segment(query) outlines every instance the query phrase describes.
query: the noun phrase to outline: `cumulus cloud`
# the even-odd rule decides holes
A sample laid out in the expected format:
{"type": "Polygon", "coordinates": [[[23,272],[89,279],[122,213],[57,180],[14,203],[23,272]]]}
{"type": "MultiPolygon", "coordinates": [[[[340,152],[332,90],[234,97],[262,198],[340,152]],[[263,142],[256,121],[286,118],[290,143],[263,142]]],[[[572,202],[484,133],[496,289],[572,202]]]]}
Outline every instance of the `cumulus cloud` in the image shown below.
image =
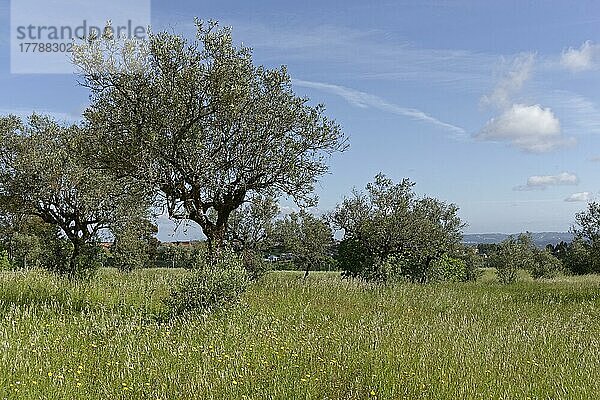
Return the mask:
{"type": "Polygon", "coordinates": [[[492,141],[507,141],[512,145],[524,151],[538,153],[547,152],[557,148],[569,145],[574,143],[574,139],[564,137],[561,132],[560,121],[549,108],[544,108],[539,105],[531,105],[515,104],[499,116],[495,118],[490,119],[484,127],[476,136],[478,139],[492,141]]]}
{"type": "Polygon", "coordinates": [[[569,48],[563,51],[560,62],[563,67],[573,72],[576,72],[588,70],[595,68],[596,64],[596,59],[600,51],[600,45],[596,45],[589,41],[585,41],[579,49],[575,48],[569,48]]]}
{"type": "Polygon", "coordinates": [[[564,201],[569,202],[587,202],[591,201],[593,197],[591,192],[577,192],[579,193],[574,193],[565,199],[564,201]]]}
{"type": "Polygon", "coordinates": [[[494,106],[501,110],[500,115],[489,120],[483,128],[474,136],[482,140],[506,142],[523,151],[535,153],[547,152],[575,143],[574,138],[567,138],[562,134],[560,121],[550,108],[545,108],[538,104],[532,105],[515,103],[513,99],[522,88],[525,82],[531,77],[535,61],[535,53],[524,53],[514,58],[507,73],[501,78],[492,92],[480,98],[482,103],[494,106]]]}
{"type": "Polygon", "coordinates": [[[526,185],[518,186],[513,189],[518,191],[529,190],[543,190],[550,186],[578,185],[579,181],[578,177],[574,174],[567,172],[563,172],[556,175],[537,175],[529,177],[527,181],[526,185]]]}
{"type": "Polygon", "coordinates": [[[489,94],[482,97],[480,102],[502,108],[506,108],[510,106],[513,95],[520,91],[526,81],[530,79],[532,73],[535,57],[534,53],[525,53],[519,55],[514,59],[508,72],[497,84],[493,91],[489,94]]]}

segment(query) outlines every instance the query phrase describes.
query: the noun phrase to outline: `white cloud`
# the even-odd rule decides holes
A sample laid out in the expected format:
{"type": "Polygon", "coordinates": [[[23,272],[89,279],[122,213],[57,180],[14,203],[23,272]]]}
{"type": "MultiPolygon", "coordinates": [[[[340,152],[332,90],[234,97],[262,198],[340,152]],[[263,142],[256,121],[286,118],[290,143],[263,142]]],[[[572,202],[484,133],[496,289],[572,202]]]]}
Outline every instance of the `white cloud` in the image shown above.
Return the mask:
{"type": "Polygon", "coordinates": [[[596,58],[600,52],[600,46],[586,40],[579,49],[574,48],[570,48],[564,51],[563,51],[560,62],[563,67],[573,72],[583,71],[592,69],[596,67],[596,58]]]}
{"type": "Polygon", "coordinates": [[[530,79],[535,59],[535,55],[532,53],[525,53],[517,56],[513,61],[509,71],[498,83],[490,95],[484,95],[481,99],[482,103],[496,106],[502,108],[506,108],[510,106],[512,96],[519,91],[520,91],[526,81],[530,79]]]}
{"type": "Polygon", "coordinates": [[[311,88],[328,92],[341,97],[350,104],[360,108],[373,108],[429,123],[453,132],[461,137],[466,136],[466,131],[462,128],[439,120],[418,109],[403,107],[389,102],[377,96],[342,86],[327,83],[307,81],[294,79],[292,83],[298,86],[311,88]]]}
{"type": "Polygon", "coordinates": [[[514,146],[524,151],[538,153],[551,151],[557,148],[569,145],[574,143],[574,139],[565,137],[561,133],[560,121],[549,108],[544,108],[539,105],[532,105],[514,104],[511,108],[507,110],[498,117],[490,119],[480,132],[475,136],[479,139],[493,141],[507,141],[514,146]]]}
{"type": "Polygon", "coordinates": [[[569,202],[587,202],[592,201],[593,197],[591,192],[577,192],[579,193],[574,193],[565,199],[564,201],[569,202]]]}
{"type": "Polygon", "coordinates": [[[578,177],[574,174],[567,172],[563,172],[556,175],[537,175],[529,177],[527,181],[526,185],[518,186],[513,189],[515,190],[521,191],[528,190],[543,190],[550,186],[578,185],[579,181],[578,177]]]}

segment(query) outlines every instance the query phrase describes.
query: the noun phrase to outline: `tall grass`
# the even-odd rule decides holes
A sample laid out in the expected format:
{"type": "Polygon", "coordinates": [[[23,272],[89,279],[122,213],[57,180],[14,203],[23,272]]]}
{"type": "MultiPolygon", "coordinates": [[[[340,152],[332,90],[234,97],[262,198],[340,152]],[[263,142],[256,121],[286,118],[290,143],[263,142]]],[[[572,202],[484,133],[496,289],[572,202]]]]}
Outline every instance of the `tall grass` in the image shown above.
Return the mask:
{"type": "Polygon", "coordinates": [[[566,278],[504,286],[494,283],[488,272],[481,282],[467,284],[401,285],[390,287],[366,286],[350,281],[342,281],[336,274],[312,273],[306,281],[294,273],[273,273],[251,288],[238,307],[209,314],[199,314],[169,321],[158,318],[164,310],[161,300],[187,273],[179,270],[150,270],[124,274],[105,269],[96,280],[76,284],[39,272],[0,274],[0,398],[29,399],[270,399],[485,399],[493,398],[570,399],[600,399],[600,278],[566,278]]]}

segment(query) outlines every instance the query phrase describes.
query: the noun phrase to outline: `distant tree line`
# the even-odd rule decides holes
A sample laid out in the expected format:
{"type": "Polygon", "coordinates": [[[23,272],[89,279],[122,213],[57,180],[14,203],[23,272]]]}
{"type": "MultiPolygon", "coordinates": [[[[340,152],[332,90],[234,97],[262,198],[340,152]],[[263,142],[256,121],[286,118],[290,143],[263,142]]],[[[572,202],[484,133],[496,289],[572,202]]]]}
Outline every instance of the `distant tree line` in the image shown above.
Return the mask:
{"type": "Polygon", "coordinates": [[[600,202],[591,202],[584,211],[575,214],[575,224],[570,228],[574,236],[573,240],[569,243],[563,241],[555,245],[549,244],[543,249],[537,248],[534,243],[530,234],[521,234],[516,237],[512,236],[497,244],[477,244],[477,252],[485,259],[485,265],[496,269],[500,281],[504,283],[511,283],[517,280],[519,270],[528,271],[534,279],[553,277],[560,273],[578,275],[600,273],[600,202]]]}

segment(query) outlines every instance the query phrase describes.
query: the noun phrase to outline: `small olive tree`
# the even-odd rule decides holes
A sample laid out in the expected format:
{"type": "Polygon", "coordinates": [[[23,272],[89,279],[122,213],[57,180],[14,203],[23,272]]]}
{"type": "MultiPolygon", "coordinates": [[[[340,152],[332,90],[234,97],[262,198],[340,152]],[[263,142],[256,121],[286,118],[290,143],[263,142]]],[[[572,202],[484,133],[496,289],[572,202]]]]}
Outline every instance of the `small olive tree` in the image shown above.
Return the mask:
{"type": "Polygon", "coordinates": [[[158,232],[158,228],[147,218],[137,218],[139,219],[125,221],[111,226],[111,230],[114,236],[114,240],[113,245],[110,250],[111,260],[111,265],[119,270],[127,272],[146,267],[150,264],[151,258],[156,251],[158,244],[158,240],[153,236],[158,232]]]}
{"type": "Polygon", "coordinates": [[[100,231],[109,227],[113,221],[135,213],[144,203],[137,186],[123,180],[117,181],[114,176],[94,168],[81,157],[89,131],[77,125],[67,126],[60,125],[49,118],[33,114],[26,123],[15,117],[0,118],[0,204],[10,212],[37,217],[46,223],[57,227],[68,241],[68,249],[57,239],[55,249],[56,260],[51,268],[59,272],[73,277],[82,274],[96,266],[98,247],[94,245],[100,231]]]}
{"type": "Polygon", "coordinates": [[[392,278],[406,278],[415,282],[425,283],[431,280],[436,266],[446,256],[454,257],[461,247],[462,229],[464,225],[457,214],[458,208],[453,204],[448,204],[431,197],[417,198],[412,190],[414,184],[406,179],[399,183],[395,183],[380,173],[373,182],[367,184],[366,192],[353,191],[352,196],[343,200],[329,217],[337,229],[343,230],[344,238],[338,249],[339,266],[349,275],[356,276],[371,280],[386,280],[392,278]]]}
{"type": "Polygon", "coordinates": [[[570,230],[574,233],[574,238],[573,242],[569,247],[565,258],[570,270],[575,273],[596,273],[600,272],[600,202],[591,202],[584,211],[577,213],[575,217],[575,223],[570,230]]]}
{"type": "Polygon", "coordinates": [[[488,258],[488,266],[496,269],[498,278],[501,283],[508,284],[514,283],[517,279],[519,270],[527,271],[536,279],[553,277],[562,270],[562,263],[546,249],[538,249],[533,242],[531,235],[527,234],[521,234],[517,237],[510,236],[499,244],[496,251],[488,258]]]}
{"type": "Polygon", "coordinates": [[[276,221],[274,229],[274,237],[279,247],[292,254],[296,264],[305,271],[305,279],[311,270],[332,262],[332,248],[334,243],[332,230],[327,222],[323,219],[317,217],[302,209],[300,212],[291,214],[286,216],[282,219],[276,221]]]}

